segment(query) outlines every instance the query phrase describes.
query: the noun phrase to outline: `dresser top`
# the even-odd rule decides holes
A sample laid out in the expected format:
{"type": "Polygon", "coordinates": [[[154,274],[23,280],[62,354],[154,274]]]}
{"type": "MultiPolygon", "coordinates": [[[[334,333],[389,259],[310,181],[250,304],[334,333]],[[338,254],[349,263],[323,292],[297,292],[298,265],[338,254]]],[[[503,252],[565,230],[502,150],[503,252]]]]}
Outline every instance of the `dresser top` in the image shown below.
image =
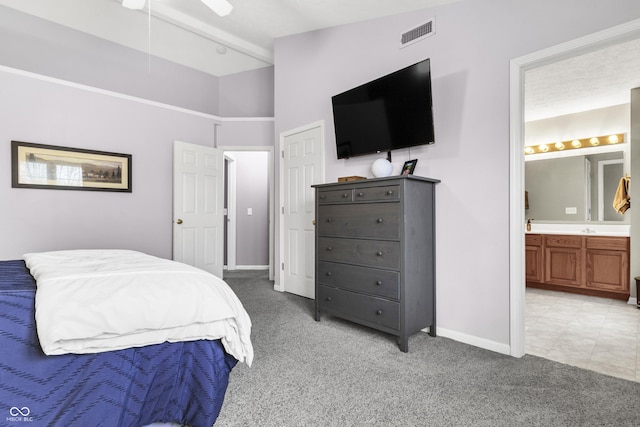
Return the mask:
{"type": "Polygon", "coordinates": [[[310,187],[316,188],[320,188],[329,186],[342,185],[366,184],[375,183],[379,183],[383,184],[386,182],[390,182],[402,180],[420,181],[425,182],[436,184],[442,182],[437,179],[424,177],[413,175],[397,175],[399,176],[394,176],[378,178],[372,178],[360,180],[319,184],[313,185],[310,187]]]}

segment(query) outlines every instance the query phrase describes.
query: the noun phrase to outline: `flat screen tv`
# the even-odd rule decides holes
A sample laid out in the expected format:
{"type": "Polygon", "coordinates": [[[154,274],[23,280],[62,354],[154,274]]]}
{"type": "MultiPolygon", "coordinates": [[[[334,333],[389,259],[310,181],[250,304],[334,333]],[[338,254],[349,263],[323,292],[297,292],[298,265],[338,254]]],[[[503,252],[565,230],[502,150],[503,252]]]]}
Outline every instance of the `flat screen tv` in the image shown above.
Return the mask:
{"type": "Polygon", "coordinates": [[[332,97],[332,102],[337,153],[338,159],[434,143],[434,131],[430,69],[430,58],[339,94],[332,97]]]}

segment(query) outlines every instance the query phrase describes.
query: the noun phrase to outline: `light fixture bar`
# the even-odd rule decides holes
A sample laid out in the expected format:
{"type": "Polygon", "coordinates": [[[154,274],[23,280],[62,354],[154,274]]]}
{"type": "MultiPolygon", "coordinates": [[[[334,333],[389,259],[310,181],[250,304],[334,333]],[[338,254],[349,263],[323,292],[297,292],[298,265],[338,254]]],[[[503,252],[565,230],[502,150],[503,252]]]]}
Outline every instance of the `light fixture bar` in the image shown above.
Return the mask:
{"type": "Polygon", "coordinates": [[[613,134],[611,135],[580,139],[576,139],[569,141],[551,142],[553,143],[526,146],[524,149],[524,154],[528,155],[559,151],[593,147],[607,145],[617,144],[625,142],[625,134],[613,134]]]}
{"type": "Polygon", "coordinates": [[[230,14],[233,8],[233,6],[226,0],[201,0],[205,5],[211,9],[220,16],[225,16],[230,14]]]}
{"type": "Polygon", "coordinates": [[[127,8],[136,10],[143,9],[146,0],[122,0],[122,5],[127,8]]]}

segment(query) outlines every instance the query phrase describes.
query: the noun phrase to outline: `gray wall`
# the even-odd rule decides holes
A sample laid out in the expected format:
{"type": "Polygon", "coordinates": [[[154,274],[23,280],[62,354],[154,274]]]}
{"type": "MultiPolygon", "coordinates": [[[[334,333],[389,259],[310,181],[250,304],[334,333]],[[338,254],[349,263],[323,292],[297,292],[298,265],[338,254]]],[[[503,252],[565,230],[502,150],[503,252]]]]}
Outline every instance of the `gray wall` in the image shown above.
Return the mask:
{"type": "Polygon", "coordinates": [[[218,78],[129,48],[26,14],[4,6],[0,6],[0,64],[19,69],[156,101],[211,114],[218,114],[218,78]]]}
{"type": "Polygon", "coordinates": [[[606,221],[619,221],[625,217],[613,209],[613,201],[618,185],[619,181],[624,175],[622,164],[614,164],[612,165],[605,165],[603,172],[604,199],[603,201],[604,205],[603,220],[606,221]]]}
{"type": "Polygon", "coordinates": [[[247,266],[268,266],[269,258],[269,201],[268,152],[245,152],[240,151],[230,153],[236,160],[236,182],[237,190],[236,207],[237,213],[236,217],[237,221],[236,263],[238,267],[247,266]],[[252,209],[252,215],[248,215],[248,209],[252,209]]]}
{"type": "MultiPolygon", "coordinates": [[[[273,146],[273,120],[252,118],[227,121],[218,116],[218,105],[230,109],[219,97],[219,78],[152,57],[150,74],[146,54],[0,6],[0,66],[9,67],[0,69],[0,154],[0,253],[0,259],[18,259],[26,252],[78,248],[129,248],[168,258],[172,256],[172,169],[173,141],[179,140],[207,146],[230,146],[237,142],[257,146],[273,146]],[[11,188],[10,140],[13,140],[133,154],[133,193],[119,193],[11,188]],[[106,94],[78,87],[76,83],[114,92],[106,94]],[[168,108],[125,97],[132,96],[165,104],[168,108]],[[21,71],[39,73],[31,76],[21,71]]],[[[259,102],[240,96],[232,107],[235,116],[249,116],[268,111],[266,105],[273,105],[271,85],[264,83],[270,74],[269,68],[249,74],[243,84],[243,76],[228,77],[230,88],[246,87],[249,92],[262,94],[259,102]]]]}
{"type": "MultiPolygon", "coordinates": [[[[640,200],[640,185],[634,185],[634,177],[640,177],[640,149],[631,149],[631,167],[630,174],[631,178],[630,189],[630,193],[632,203],[630,211],[632,212],[631,221],[630,257],[631,295],[638,298],[636,291],[635,282],[632,278],[640,276],[640,214],[633,215],[633,212],[637,211],[637,201],[640,200]]],[[[631,125],[630,134],[632,147],[636,147],[640,148],[640,88],[636,88],[631,91],[631,125]]]]}
{"type": "Polygon", "coordinates": [[[419,158],[415,174],[441,179],[436,191],[437,307],[439,329],[447,334],[486,347],[508,352],[509,334],[509,116],[509,64],[512,59],[617,25],[640,18],[640,3],[636,0],[592,0],[587,9],[581,0],[541,0],[534,2],[503,0],[464,0],[456,3],[400,15],[276,39],[275,47],[275,100],[276,134],[319,120],[326,122],[326,179],[333,182],[340,176],[358,175],[371,176],[370,165],[378,156],[336,160],[330,97],[346,89],[427,58],[431,58],[436,140],[433,146],[394,152],[394,173],[399,173],[405,159],[419,158]],[[436,17],[436,35],[400,50],[398,42],[401,33],[432,18],[436,17]]]}
{"type": "Polygon", "coordinates": [[[239,116],[244,117],[273,117],[274,113],[274,66],[251,71],[220,77],[219,98],[219,115],[229,117],[239,116]]]}
{"type": "Polygon", "coordinates": [[[569,157],[536,161],[529,161],[525,163],[525,188],[528,192],[529,208],[526,212],[527,217],[537,220],[562,221],[585,221],[585,204],[586,200],[585,173],[585,160],[584,156],[569,157]],[[565,214],[565,207],[575,207],[577,214],[565,214]]]}

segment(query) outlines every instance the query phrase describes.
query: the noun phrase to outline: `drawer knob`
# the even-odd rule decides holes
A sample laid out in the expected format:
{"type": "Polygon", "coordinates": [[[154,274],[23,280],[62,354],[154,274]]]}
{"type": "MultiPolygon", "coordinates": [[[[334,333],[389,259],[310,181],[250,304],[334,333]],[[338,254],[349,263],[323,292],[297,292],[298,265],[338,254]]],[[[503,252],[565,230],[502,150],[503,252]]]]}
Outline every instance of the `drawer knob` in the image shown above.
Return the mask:
{"type": "Polygon", "coordinates": [[[364,193],[360,192],[356,195],[358,195],[358,197],[363,197],[364,195],[364,193]]]}
{"type": "Polygon", "coordinates": [[[326,195],[322,194],[324,195],[320,195],[320,199],[325,199],[326,197],[326,195]]]}
{"type": "Polygon", "coordinates": [[[377,221],[377,223],[382,223],[383,222],[383,218],[378,218],[377,221]]]}
{"type": "Polygon", "coordinates": [[[333,220],[330,216],[328,219],[327,217],[327,222],[331,223],[333,220]]]}
{"type": "Polygon", "coordinates": [[[331,301],[331,297],[329,295],[327,298],[326,296],[326,301],[331,301]]]}
{"type": "Polygon", "coordinates": [[[378,251],[376,255],[379,257],[381,257],[383,254],[384,253],[380,251],[379,253],[378,251]]]}
{"type": "Polygon", "coordinates": [[[330,247],[329,245],[326,249],[327,251],[331,251],[332,249],[331,245],[330,247]]]}
{"type": "Polygon", "coordinates": [[[393,195],[393,190],[388,190],[387,193],[387,195],[393,195]]]}
{"type": "Polygon", "coordinates": [[[332,276],[332,274],[329,270],[328,272],[326,272],[327,277],[328,276],[332,276]]]}
{"type": "Polygon", "coordinates": [[[376,313],[376,315],[382,315],[383,311],[382,313],[382,310],[377,310],[376,313]]]}
{"type": "Polygon", "coordinates": [[[380,286],[384,283],[382,281],[378,280],[376,283],[376,285],[380,286]]]}
{"type": "Polygon", "coordinates": [[[342,196],[344,198],[346,198],[350,195],[348,193],[344,193],[342,196]]]}

